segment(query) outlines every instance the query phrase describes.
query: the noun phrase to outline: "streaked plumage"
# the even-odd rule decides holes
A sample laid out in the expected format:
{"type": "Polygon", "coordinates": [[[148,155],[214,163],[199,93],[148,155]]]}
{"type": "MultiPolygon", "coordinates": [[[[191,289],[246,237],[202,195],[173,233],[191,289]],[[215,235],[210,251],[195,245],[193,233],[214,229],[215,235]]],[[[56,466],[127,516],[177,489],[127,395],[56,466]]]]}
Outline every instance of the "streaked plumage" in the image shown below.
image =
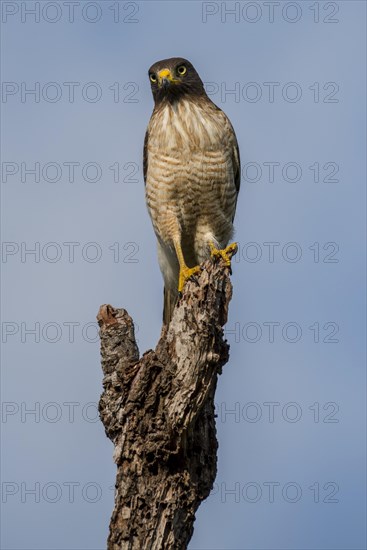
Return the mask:
{"type": "Polygon", "coordinates": [[[191,63],[181,58],[173,58],[158,62],[151,67],[148,74],[156,76],[157,82],[152,84],[155,107],[147,129],[144,146],[144,176],[146,184],[146,198],[148,209],[158,241],[158,257],[165,284],[164,322],[168,323],[178,296],[178,284],[180,267],[177,255],[180,244],[186,265],[190,268],[196,266],[210,256],[210,242],[218,249],[224,249],[233,235],[233,222],[240,183],[240,162],[237,141],[234,131],[227,117],[207,96],[202,83],[191,63]],[[187,70],[183,76],[178,73],[183,66],[187,70]],[[169,84],[163,82],[169,73],[169,84]]]}

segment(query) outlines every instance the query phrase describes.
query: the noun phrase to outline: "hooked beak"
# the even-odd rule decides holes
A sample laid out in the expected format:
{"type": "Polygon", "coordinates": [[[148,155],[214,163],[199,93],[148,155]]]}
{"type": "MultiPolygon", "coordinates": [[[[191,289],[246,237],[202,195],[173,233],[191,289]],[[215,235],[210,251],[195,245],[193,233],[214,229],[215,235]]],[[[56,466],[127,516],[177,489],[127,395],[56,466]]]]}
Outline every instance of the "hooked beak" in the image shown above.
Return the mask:
{"type": "Polygon", "coordinates": [[[160,88],[166,88],[172,83],[174,83],[174,79],[169,69],[162,69],[158,74],[158,84],[160,88]]]}

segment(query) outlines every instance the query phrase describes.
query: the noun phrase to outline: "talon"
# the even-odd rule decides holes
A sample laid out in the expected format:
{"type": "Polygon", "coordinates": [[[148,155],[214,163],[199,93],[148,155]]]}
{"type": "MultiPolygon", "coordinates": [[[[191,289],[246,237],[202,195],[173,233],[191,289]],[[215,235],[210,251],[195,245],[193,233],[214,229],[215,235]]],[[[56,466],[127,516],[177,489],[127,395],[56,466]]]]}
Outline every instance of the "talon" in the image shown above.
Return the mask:
{"type": "Polygon", "coordinates": [[[196,266],[192,268],[188,268],[187,266],[180,268],[178,291],[182,292],[183,289],[186,282],[191,276],[196,274],[200,272],[200,266],[196,266]]]}
{"type": "Polygon", "coordinates": [[[237,243],[232,243],[224,249],[218,249],[212,244],[214,243],[210,243],[211,255],[214,258],[222,258],[224,261],[226,266],[229,267],[231,266],[231,259],[234,254],[236,254],[237,250],[238,250],[237,243]]]}

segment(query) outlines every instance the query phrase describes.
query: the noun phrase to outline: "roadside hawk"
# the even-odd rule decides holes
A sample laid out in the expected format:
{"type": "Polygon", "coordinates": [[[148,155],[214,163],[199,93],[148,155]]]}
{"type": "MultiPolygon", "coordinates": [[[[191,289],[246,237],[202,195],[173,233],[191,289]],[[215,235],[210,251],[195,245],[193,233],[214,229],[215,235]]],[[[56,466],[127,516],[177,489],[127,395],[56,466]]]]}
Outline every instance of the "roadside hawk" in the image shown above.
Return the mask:
{"type": "Polygon", "coordinates": [[[143,165],[147,206],[158,242],[158,258],[164,281],[164,303],[163,322],[169,324],[175,305],[187,279],[199,270],[198,265],[210,256],[222,256],[228,266],[236,244],[226,247],[233,234],[233,223],[240,184],[240,158],[236,136],[228,117],[207,96],[203,83],[192,64],[184,58],[171,58],[154,63],[148,71],[155,105],[145,136],[143,165]]]}

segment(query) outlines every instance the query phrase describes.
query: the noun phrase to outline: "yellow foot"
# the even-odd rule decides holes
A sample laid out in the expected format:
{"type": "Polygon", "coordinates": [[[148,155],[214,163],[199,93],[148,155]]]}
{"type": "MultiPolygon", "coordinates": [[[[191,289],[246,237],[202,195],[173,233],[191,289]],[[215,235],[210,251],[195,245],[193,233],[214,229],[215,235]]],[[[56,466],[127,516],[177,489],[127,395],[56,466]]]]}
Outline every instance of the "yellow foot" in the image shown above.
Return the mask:
{"type": "Polygon", "coordinates": [[[186,266],[180,269],[178,291],[181,293],[187,280],[193,275],[200,272],[200,266],[196,266],[192,268],[189,268],[186,266]]]}
{"type": "Polygon", "coordinates": [[[224,261],[226,266],[230,267],[231,265],[231,260],[232,256],[236,253],[238,248],[236,243],[233,243],[228,246],[224,249],[218,249],[211,243],[210,242],[211,256],[214,258],[222,258],[224,261]]]}

